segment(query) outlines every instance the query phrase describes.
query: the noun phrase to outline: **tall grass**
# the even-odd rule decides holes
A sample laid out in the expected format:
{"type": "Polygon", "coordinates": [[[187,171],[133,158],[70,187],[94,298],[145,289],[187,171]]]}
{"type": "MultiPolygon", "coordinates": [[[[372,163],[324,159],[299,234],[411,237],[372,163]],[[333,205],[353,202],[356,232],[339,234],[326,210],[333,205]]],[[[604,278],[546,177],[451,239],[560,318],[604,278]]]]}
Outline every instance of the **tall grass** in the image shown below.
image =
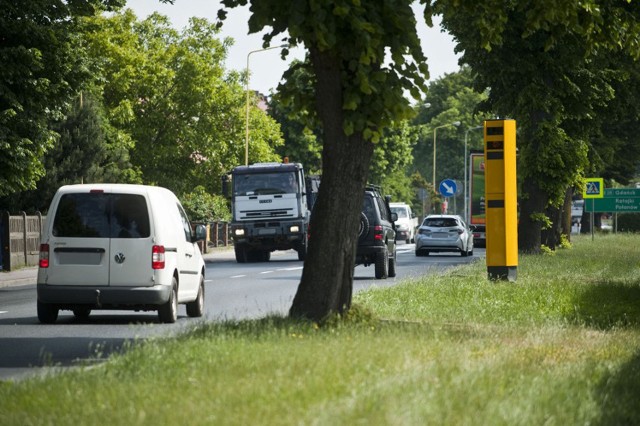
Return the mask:
{"type": "Polygon", "coordinates": [[[640,424],[640,247],[635,236],[620,235],[595,238],[574,238],[575,246],[551,256],[520,256],[517,283],[488,282],[483,261],[459,268],[448,274],[428,277],[391,288],[373,289],[356,295],[354,312],[347,318],[322,327],[281,318],[222,323],[201,323],[182,337],[147,341],[98,366],[15,383],[0,383],[0,425],[58,424],[81,424],[293,425],[306,424],[439,425],[640,424]]]}

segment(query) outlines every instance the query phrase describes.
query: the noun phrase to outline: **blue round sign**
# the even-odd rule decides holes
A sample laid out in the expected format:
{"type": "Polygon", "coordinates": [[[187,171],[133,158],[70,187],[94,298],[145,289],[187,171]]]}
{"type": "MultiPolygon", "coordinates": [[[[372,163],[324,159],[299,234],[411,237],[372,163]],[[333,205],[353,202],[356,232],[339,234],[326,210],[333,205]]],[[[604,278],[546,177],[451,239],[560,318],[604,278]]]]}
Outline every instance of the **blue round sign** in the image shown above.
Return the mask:
{"type": "Polygon", "coordinates": [[[451,179],[445,179],[440,183],[439,187],[439,191],[442,196],[446,197],[450,197],[454,196],[457,192],[457,185],[455,181],[451,179]]]}

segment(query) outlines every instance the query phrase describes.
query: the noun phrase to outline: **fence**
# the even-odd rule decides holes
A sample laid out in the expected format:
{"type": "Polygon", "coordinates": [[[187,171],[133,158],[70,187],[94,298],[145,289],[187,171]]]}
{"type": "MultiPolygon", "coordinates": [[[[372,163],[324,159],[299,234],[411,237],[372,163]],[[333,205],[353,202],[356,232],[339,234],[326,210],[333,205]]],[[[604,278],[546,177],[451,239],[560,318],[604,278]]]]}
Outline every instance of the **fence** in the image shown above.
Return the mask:
{"type": "MultiPolygon", "coordinates": [[[[27,266],[38,266],[39,250],[40,239],[46,217],[39,214],[27,216],[24,211],[19,215],[11,215],[5,211],[0,218],[0,270],[10,271],[27,266]]],[[[226,221],[207,224],[207,241],[198,243],[202,253],[207,253],[211,247],[224,247],[229,245],[229,225],[226,221]]]]}
{"type": "Polygon", "coordinates": [[[12,216],[5,211],[0,219],[0,237],[2,244],[1,248],[0,261],[1,269],[9,271],[26,266],[36,266],[38,263],[40,238],[46,217],[39,213],[28,217],[24,211],[20,215],[12,216]]]}

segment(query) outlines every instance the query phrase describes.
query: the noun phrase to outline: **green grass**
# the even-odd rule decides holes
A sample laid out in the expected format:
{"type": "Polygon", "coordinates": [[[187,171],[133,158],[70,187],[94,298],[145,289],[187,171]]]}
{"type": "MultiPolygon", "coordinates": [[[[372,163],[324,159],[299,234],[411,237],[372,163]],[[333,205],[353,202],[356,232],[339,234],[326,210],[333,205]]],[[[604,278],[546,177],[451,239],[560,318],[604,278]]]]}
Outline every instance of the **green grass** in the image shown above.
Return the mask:
{"type": "Polygon", "coordinates": [[[374,289],[355,295],[353,313],[346,319],[321,327],[278,318],[232,323],[201,324],[177,339],[158,339],[137,346],[103,364],[42,378],[0,383],[0,424],[193,425],[297,425],[302,424],[335,425],[369,424],[376,425],[507,425],[640,424],[640,237],[627,235],[574,238],[574,247],[551,256],[520,256],[517,283],[489,282],[484,262],[461,267],[448,274],[426,277],[400,286],[374,289]]]}

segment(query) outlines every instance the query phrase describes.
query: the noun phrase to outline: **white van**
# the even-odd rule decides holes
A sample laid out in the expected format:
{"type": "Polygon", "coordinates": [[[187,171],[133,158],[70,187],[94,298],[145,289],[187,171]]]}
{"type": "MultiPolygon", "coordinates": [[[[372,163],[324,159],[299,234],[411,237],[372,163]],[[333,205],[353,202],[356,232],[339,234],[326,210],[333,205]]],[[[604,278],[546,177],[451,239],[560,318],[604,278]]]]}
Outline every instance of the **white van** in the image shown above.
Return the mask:
{"type": "Polygon", "coordinates": [[[119,184],[86,184],[63,186],[57,191],[51,203],[41,241],[37,287],[37,313],[41,323],[55,323],[59,310],[72,310],[77,319],[86,319],[93,309],[157,310],[160,322],[171,323],[176,322],[178,303],[185,304],[188,316],[201,317],[204,310],[204,283],[205,265],[197,241],[205,238],[205,228],[199,224],[194,235],[189,221],[177,197],[168,189],[150,186],[119,184]]]}
{"type": "Polygon", "coordinates": [[[395,203],[390,203],[390,211],[397,214],[397,220],[395,221],[396,229],[396,240],[404,240],[407,244],[415,242],[415,233],[418,226],[418,220],[416,216],[412,211],[410,205],[400,202],[395,203]]]}

